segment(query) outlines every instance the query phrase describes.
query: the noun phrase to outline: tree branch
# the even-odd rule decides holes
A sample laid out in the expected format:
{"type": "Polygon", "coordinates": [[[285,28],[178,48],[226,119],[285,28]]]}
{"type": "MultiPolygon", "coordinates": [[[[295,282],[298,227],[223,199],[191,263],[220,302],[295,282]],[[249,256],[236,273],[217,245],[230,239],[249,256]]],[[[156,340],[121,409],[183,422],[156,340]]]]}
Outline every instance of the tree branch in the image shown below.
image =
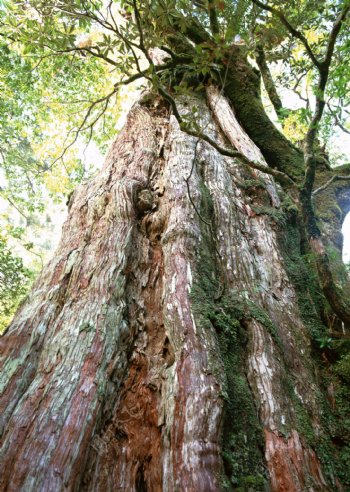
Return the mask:
{"type": "Polygon", "coordinates": [[[102,59],[115,67],[119,67],[119,64],[110,58],[105,55],[103,55],[100,51],[98,47],[77,47],[69,48],[61,50],[57,50],[47,45],[44,46],[46,47],[53,51],[57,54],[62,54],[76,52],[84,53],[88,53],[95,57],[102,59]],[[98,51],[93,51],[95,49],[98,51]]]}
{"type": "MultiPolygon", "coordinates": [[[[329,111],[331,115],[334,119],[334,124],[339,127],[342,131],[350,135],[350,130],[347,129],[342,123],[339,119],[339,117],[336,113],[331,106],[332,105],[328,102],[327,101],[327,106],[329,111]]],[[[340,117],[342,117],[342,108],[341,110],[340,117]]]]}
{"type": "Polygon", "coordinates": [[[325,57],[321,64],[323,68],[329,68],[333,54],[336,40],[341,28],[342,23],[345,19],[350,9],[350,4],[349,0],[345,0],[345,4],[342,10],[339,14],[333,26],[329,36],[325,57]]]}
{"type": "Polygon", "coordinates": [[[200,131],[193,130],[182,118],[178,111],[176,103],[173,97],[163,88],[159,87],[158,89],[160,94],[168,101],[172,108],[175,117],[180,125],[180,129],[189,135],[199,138],[209,144],[222,155],[233,158],[237,158],[249,166],[262,172],[271,175],[279,182],[283,185],[292,186],[296,186],[296,184],[289,176],[282,172],[272,168],[270,168],[254,161],[254,162],[245,157],[242,153],[236,150],[230,150],[220,146],[211,138],[200,131]]]}
{"type": "Polygon", "coordinates": [[[326,189],[330,184],[336,180],[350,180],[350,175],[348,176],[334,175],[333,177],[329,179],[326,183],[315,190],[312,193],[313,196],[326,189]]]}
{"type": "MultiPolygon", "coordinates": [[[[334,312],[342,321],[350,323],[350,304],[344,300],[344,294],[336,285],[329,258],[323,243],[321,231],[318,226],[316,217],[312,201],[312,196],[321,190],[318,189],[312,194],[316,171],[316,161],[314,153],[314,144],[318,129],[318,126],[323,114],[325,103],[324,95],[329,73],[329,69],[334,49],[336,38],[340,31],[342,23],[350,9],[350,4],[347,0],[345,5],[336,20],[331,30],[327,46],[325,57],[319,69],[320,73],[317,90],[315,111],[305,139],[304,146],[305,177],[300,192],[300,199],[303,217],[310,246],[315,255],[320,282],[324,293],[334,312]]],[[[325,189],[330,183],[334,181],[335,177],[320,188],[325,189]]]]}
{"type": "Polygon", "coordinates": [[[263,79],[264,85],[270,100],[275,110],[279,120],[282,122],[285,118],[286,114],[283,107],[282,102],[277,92],[270,70],[267,63],[264,50],[262,45],[258,44],[256,48],[256,61],[260,70],[263,79]]]}
{"type": "Polygon", "coordinates": [[[303,186],[303,190],[311,196],[313,184],[315,178],[316,162],[313,148],[318,129],[319,123],[322,117],[325,105],[325,101],[324,96],[329,74],[329,69],[334,49],[337,36],[340,31],[342,23],[350,9],[350,3],[346,0],[346,4],[337,18],[331,30],[328,41],[325,57],[319,68],[320,75],[317,87],[316,104],[314,114],[306,135],[304,144],[305,178],[303,186]]]}
{"type": "Polygon", "coordinates": [[[215,1],[213,0],[208,0],[208,10],[211,30],[214,35],[219,34],[220,30],[217,13],[215,6],[215,1]]]}
{"type": "MultiPolygon", "coordinates": [[[[26,224],[28,225],[29,219],[29,217],[22,211],[21,210],[8,196],[5,196],[5,198],[10,204],[10,205],[14,207],[22,217],[26,220],[26,224]]],[[[1,191],[2,191],[1,187],[0,190],[1,191]]]]}
{"type": "Polygon", "coordinates": [[[60,155],[53,161],[51,165],[44,169],[44,172],[52,168],[56,162],[63,158],[66,153],[69,149],[69,148],[73,146],[77,140],[80,133],[88,129],[91,129],[105,112],[107,108],[110,99],[117,91],[118,87],[117,83],[111,92],[105,96],[93,102],[88,109],[85,115],[81,124],[80,124],[78,129],[70,131],[75,134],[74,139],[65,147],[60,155]],[[104,102],[104,109],[99,114],[93,121],[93,122],[86,125],[90,115],[95,106],[104,102]]]}
{"type": "Polygon", "coordinates": [[[279,18],[280,21],[286,28],[292,36],[300,40],[314,65],[319,69],[321,65],[320,61],[316,57],[311,48],[305,36],[301,32],[294,28],[281,11],[275,8],[265,4],[258,0],[253,0],[251,1],[262,9],[268,11],[274,15],[279,18]]]}

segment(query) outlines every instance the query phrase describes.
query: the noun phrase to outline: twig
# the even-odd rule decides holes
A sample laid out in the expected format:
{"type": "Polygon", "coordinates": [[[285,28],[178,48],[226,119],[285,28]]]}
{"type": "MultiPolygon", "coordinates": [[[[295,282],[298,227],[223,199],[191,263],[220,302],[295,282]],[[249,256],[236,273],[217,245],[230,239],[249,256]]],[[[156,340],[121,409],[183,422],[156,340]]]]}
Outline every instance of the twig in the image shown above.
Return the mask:
{"type": "Polygon", "coordinates": [[[25,213],[21,211],[19,207],[7,196],[4,198],[17,210],[20,215],[22,215],[25,220],[28,225],[29,218],[25,213]]]}
{"type": "MultiPolygon", "coordinates": [[[[350,135],[350,130],[349,130],[343,125],[339,119],[338,115],[335,113],[331,106],[329,102],[327,102],[327,106],[329,110],[331,115],[334,119],[334,121],[335,125],[339,127],[342,131],[350,135]]],[[[341,114],[340,112],[340,117],[342,117],[342,110],[340,105],[341,114]]]]}

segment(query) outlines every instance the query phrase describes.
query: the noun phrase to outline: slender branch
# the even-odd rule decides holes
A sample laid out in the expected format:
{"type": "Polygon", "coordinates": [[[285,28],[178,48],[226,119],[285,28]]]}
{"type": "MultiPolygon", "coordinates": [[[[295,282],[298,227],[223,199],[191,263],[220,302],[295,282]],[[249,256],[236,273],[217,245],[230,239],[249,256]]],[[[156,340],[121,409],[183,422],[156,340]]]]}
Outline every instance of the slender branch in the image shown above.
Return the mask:
{"type": "Polygon", "coordinates": [[[338,116],[334,116],[335,120],[335,122],[336,126],[337,126],[344,132],[350,135],[350,130],[349,130],[341,123],[337,117],[338,116]]]}
{"type": "Polygon", "coordinates": [[[236,150],[230,150],[220,146],[211,138],[200,131],[196,131],[190,128],[188,124],[184,122],[180,115],[174,98],[163,88],[159,87],[158,89],[160,94],[168,101],[172,108],[175,117],[180,125],[180,129],[189,135],[199,138],[208,143],[222,155],[233,158],[237,158],[239,159],[249,166],[262,172],[271,175],[279,182],[284,185],[291,186],[296,186],[296,184],[289,176],[282,172],[272,168],[270,168],[259,163],[248,159],[240,152],[236,150]]]}
{"type": "Polygon", "coordinates": [[[345,0],[345,4],[342,10],[339,14],[333,26],[329,36],[325,57],[322,63],[322,67],[327,67],[329,68],[333,54],[336,40],[341,28],[342,24],[346,17],[350,9],[350,4],[349,0],[345,0]]]}
{"type": "Polygon", "coordinates": [[[322,117],[325,105],[325,100],[324,96],[329,74],[329,69],[334,49],[337,36],[340,31],[342,23],[350,9],[350,3],[346,0],[346,4],[337,18],[331,30],[328,40],[326,54],[324,59],[319,68],[320,75],[317,87],[316,102],[315,111],[307,132],[304,145],[305,177],[303,188],[304,192],[309,194],[311,198],[312,189],[315,177],[316,163],[314,155],[314,143],[317,133],[319,123],[322,117]]]}
{"type": "Polygon", "coordinates": [[[348,176],[335,175],[326,182],[326,183],[315,190],[312,193],[313,196],[326,189],[330,184],[336,180],[350,180],[350,175],[348,176]]]}
{"type": "Polygon", "coordinates": [[[275,8],[270,6],[263,3],[259,0],[253,0],[251,1],[262,9],[268,11],[274,15],[279,18],[280,21],[286,28],[292,36],[300,40],[314,65],[319,69],[322,63],[317,59],[310,46],[306,38],[302,33],[292,26],[292,25],[281,11],[275,8]]]}
{"type": "Polygon", "coordinates": [[[102,54],[99,49],[98,47],[79,47],[69,48],[62,50],[55,50],[55,49],[51,47],[46,45],[46,47],[58,54],[71,53],[73,52],[88,53],[94,56],[95,57],[102,59],[108,63],[116,67],[119,67],[119,64],[107,56],[102,54]],[[98,51],[93,51],[95,49],[98,51]]]}
{"type": "Polygon", "coordinates": [[[291,89],[299,98],[301,101],[305,102],[306,106],[306,110],[310,108],[310,103],[308,95],[308,90],[306,86],[306,97],[303,97],[301,93],[298,89],[299,84],[303,77],[306,77],[309,71],[310,70],[307,70],[301,74],[297,79],[295,84],[294,85],[291,89]]]}
{"type": "Polygon", "coordinates": [[[121,85],[127,85],[141,78],[150,79],[149,73],[151,68],[156,73],[175,67],[175,62],[170,62],[162,65],[149,67],[145,70],[136,73],[124,80],[117,82],[111,92],[105,96],[92,102],[87,111],[78,129],[74,130],[75,137],[63,150],[59,157],[57,157],[49,167],[44,170],[46,171],[51,169],[56,162],[64,157],[69,148],[73,146],[77,140],[79,135],[82,131],[91,130],[96,123],[104,114],[111,98],[117,91],[121,85]],[[94,107],[101,103],[105,103],[103,108],[91,123],[86,124],[94,107]]]}
{"type": "Polygon", "coordinates": [[[28,224],[29,218],[12,200],[7,196],[5,198],[18,212],[26,221],[27,225],[28,224]]]}
{"type": "MultiPolygon", "coordinates": [[[[335,125],[339,127],[342,131],[350,135],[350,130],[349,130],[343,125],[339,119],[338,115],[336,114],[332,108],[330,103],[328,102],[327,101],[327,106],[330,113],[334,120],[335,125]]],[[[342,115],[341,113],[340,118],[342,115]]]]}
{"type": "Polygon", "coordinates": [[[27,251],[35,256],[39,258],[41,265],[41,269],[43,269],[44,265],[42,255],[39,253],[34,252],[32,249],[30,249],[26,248],[27,251]]]}
{"type": "Polygon", "coordinates": [[[80,124],[78,129],[72,131],[75,135],[74,139],[65,147],[60,155],[53,161],[51,165],[45,168],[45,172],[53,167],[55,163],[62,159],[67,152],[76,142],[80,133],[88,129],[91,129],[102,115],[103,115],[107,108],[110,99],[117,91],[118,87],[117,83],[111,92],[105,96],[93,102],[88,109],[85,115],[81,124],[80,124]],[[87,125],[86,124],[90,115],[92,111],[96,105],[101,104],[99,103],[104,103],[104,108],[93,121],[93,122],[87,125]]]}
{"type": "Polygon", "coordinates": [[[139,34],[139,47],[144,54],[151,67],[155,68],[154,67],[154,64],[152,59],[149,54],[148,50],[145,44],[143,31],[142,26],[142,22],[140,13],[137,6],[136,0],[133,0],[133,4],[134,8],[136,23],[139,34]]]}
{"type": "Polygon", "coordinates": [[[113,13],[112,8],[113,4],[113,0],[110,0],[108,5],[107,7],[107,11],[109,14],[112,20],[114,28],[117,29],[118,29],[118,26],[113,13]]]}

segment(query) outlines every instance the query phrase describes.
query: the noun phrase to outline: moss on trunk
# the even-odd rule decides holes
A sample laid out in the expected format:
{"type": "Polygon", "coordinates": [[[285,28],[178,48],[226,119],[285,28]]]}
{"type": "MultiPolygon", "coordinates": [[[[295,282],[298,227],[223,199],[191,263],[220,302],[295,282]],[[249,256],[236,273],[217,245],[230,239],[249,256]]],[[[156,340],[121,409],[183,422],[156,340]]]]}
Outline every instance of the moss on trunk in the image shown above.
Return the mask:
{"type": "Polygon", "coordinates": [[[231,102],[234,108],[238,118],[243,127],[251,138],[261,151],[269,165],[283,172],[296,180],[300,180],[303,176],[303,157],[302,152],[291,144],[282,134],[271,121],[264,110],[261,99],[260,90],[260,74],[250,66],[246,59],[245,48],[237,46],[232,46],[232,51],[226,54],[227,71],[223,70],[222,77],[225,82],[224,89],[226,95],[231,102]]]}

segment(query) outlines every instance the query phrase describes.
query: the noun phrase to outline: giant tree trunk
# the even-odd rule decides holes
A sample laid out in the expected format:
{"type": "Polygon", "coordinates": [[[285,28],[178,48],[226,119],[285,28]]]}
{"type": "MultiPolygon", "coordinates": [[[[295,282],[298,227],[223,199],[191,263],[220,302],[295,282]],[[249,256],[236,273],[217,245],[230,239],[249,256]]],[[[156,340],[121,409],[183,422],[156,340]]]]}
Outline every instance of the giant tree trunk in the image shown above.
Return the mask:
{"type": "MultiPolygon", "coordinates": [[[[286,270],[283,247],[288,241],[280,200],[273,179],[247,169],[238,161],[221,156],[212,147],[180,131],[176,121],[163,101],[154,98],[150,104],[134,106],[122,132],[117,138],[98,177],[75,190],[60,245],[1,341],[0,408],[2,449],[0,489],[5,491],[210,491],[235,489],[285,491],[336,490],[337,478],[324,468],[316,446],[326,434],[322,417],[323,401],[310,351],[309,336],[299,312],[296,293],[286,270]]],[[[206,133],[223,144],[225,137],[247,155],[263,161],[263,156],[241,129],[225,99],[212,88],[208,92],[212,114],[203,98],[179,102],[181,112],[194,105],[198,106],[206,133]]],[[[297,223],[289,227],[297,235],[297,223]]]]}

